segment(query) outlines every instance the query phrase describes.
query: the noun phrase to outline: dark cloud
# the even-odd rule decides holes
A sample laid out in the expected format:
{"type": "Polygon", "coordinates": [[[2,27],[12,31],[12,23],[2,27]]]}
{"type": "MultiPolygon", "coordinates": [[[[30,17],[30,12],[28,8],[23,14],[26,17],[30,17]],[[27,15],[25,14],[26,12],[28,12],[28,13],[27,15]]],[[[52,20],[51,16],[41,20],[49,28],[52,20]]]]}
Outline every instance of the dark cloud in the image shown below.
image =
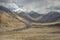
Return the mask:
{"type": "Polygon", "coordinates": [[[0,0],[0,2],[12,2],[14,0],[0,0]]]}
{"type": "Polygon", "coordinates": [[[7,3],[12,2],[16,2],[17,3],[23,1],[21,0],[0,0],[0,2],[9,2],[7,3]]]}

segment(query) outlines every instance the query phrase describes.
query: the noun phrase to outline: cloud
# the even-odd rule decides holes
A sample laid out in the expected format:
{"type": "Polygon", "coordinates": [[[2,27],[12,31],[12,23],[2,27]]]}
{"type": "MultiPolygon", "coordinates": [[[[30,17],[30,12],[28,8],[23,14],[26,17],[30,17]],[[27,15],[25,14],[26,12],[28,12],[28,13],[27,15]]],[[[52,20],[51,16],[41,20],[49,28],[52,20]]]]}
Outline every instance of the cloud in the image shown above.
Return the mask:
{"type": "Polygon", "coordinates": [[[52,10],[60,10],[59,7],[60,9],[60,0],[0,0],[1,3],[1,1],[4,2],[13,2],[17,4],[21,7],[25,8],[27,11],[31,11],[32,10],[37,12],[40,13],[44,14],[52,10]]]}
{"type": "Polygon", "coordinates": [[[9,2],[7,3],[12,2],[16,2],[17,3],[22,1],[24,0],[0,0],[0,2],[9,2]]]}
{"type": "MultiPolygon", "coordinates": [[[[51,7],[52,8],[56,7],[57,8],[60,4],[60,0],[30,0],[26,1],[26,2],[24,6],[24,8],[26,8],[28,10],[33,10],[39,13],[43,13],[43,14],[48,12],[51,11],[51,7]]],[[[52,9],[53,10],[55,9],[52,9]]]]}
{"type": "Polygon", "coordinates": [[[0,0],[0,2],[12,2],[14,0],[0,0]]]}

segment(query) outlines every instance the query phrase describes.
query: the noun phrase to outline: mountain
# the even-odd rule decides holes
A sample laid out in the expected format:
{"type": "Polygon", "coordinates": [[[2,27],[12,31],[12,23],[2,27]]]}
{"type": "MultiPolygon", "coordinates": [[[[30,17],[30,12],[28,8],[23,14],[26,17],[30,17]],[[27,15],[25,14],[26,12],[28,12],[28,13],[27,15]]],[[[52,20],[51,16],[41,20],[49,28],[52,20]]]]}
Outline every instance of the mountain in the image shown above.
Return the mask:
{"type": "Polygon", "coordinates": [[[33,18],[37,18],[41,16],[42,16],[42,14],[38,14],[37,12],[32,11],[29,13],[27,14],[33,18]]]}
{"type": "Polygon", "coordinates": [[[18,14],[17,15],[29,21],[33,21],[34,20],[30,20],[32,19],[27,16],[28,14],[24,12],[22,12],[18,14]]]}
{"type": "Polygon", "coordinates": [[[28,22],[26,20],[20,17],[15,13],[13,13],[9,10],[8,9],[8,8],[1,6],[0,7],[0,32],[3,31],[12,31],[12,30],[24,28],[26,25],[25,26],[26,23],[24,22],[28,22]]]}
{"type": "Polygon", "coordinates": [[[59,12],[55,12],[53,11],[51,12],[50,12],[42,17],[41,21],[40,19],[41,23],[43,23],[54,22],[58,20],[60,20],[60,13],[59,12]]]}
{"type": "Polygon", "coordinates": [[[32,11],[28,13],[26,12],[22,12],[18,14],[19,16],[25,19],[30,22],[40,22],[41,16],[43,16],[43,14],[39,14],[36,12],[32,11]]]}
{"type": "Polygon", "coordinates": [[[27,14],[33,18],[36,18],[42,15],[37,13],[37,12],[32,11],[29,13],[27,14]]]}

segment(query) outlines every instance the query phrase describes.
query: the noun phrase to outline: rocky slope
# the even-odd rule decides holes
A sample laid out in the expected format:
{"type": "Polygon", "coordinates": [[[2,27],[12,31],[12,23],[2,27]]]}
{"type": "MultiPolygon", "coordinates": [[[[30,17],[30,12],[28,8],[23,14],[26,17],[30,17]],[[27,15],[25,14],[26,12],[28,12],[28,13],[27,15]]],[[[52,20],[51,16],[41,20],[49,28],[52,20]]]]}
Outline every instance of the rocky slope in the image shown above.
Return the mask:
{"type": "Polygon", "coordinates": [[[26,23],[24,22],[27,21],[22,18],[18,16],[14,13],[13,13],[6,8],[2,6],[0,6],[0,32],[3,31],[12,31],[12,30],[24,28],[26,25],[25,26],[26,23]]]}

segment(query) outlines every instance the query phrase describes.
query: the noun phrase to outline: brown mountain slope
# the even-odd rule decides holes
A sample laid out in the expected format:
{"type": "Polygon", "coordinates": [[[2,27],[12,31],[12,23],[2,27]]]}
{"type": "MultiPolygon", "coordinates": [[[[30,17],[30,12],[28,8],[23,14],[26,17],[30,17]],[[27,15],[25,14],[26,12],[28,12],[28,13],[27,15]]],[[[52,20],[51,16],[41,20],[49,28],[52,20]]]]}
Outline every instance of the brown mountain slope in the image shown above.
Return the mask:
{"type": "Polygon", "coordinates": [[[24,28],[26,25],[25,26],[26,22],[25,24],[26,20],[24,20],[24,19],[19,17],[14,13],[10,12],[7,8],[0,6],[0,32],[3,31],[12,31],[12,30],[24,28]]]}

